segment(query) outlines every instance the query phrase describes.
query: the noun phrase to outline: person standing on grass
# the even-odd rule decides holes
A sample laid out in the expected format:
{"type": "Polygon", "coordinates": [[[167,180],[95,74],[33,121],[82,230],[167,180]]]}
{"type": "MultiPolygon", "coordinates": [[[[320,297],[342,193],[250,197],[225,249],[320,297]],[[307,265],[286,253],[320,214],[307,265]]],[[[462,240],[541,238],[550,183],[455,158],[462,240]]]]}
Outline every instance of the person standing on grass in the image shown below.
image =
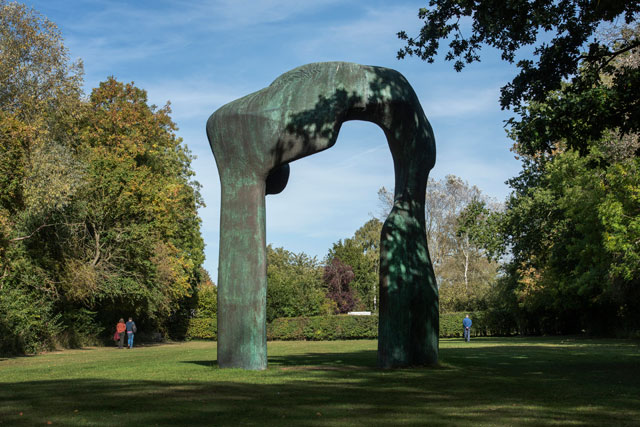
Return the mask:
{"type": "Polygon", "coordinates": [[[133,346],[134,335],[137,331],[137,328],[135,323],[132,319],[132,317],[129,317],[128,321],[126,323],[126,331],[128,339],[128,348],[132,350],[133,346]]]}
{"type": "Polygon", "coordinates": [[[470,340],[470,330],[472,323],[471,318],[470,320],[469,315],[465,315],[467,316],[463,319],[464,337],[465,341],[469,342],[470,340]]]}
{"type": "Polygon", "coordinates": [[[116,327],[116,333],[117,331],[119,337],[118,340],[118,348],[121,349],[123,348],[125,336],[126,328],[126,326],[123,318],[121,318],[117,324],[116,327]]]}

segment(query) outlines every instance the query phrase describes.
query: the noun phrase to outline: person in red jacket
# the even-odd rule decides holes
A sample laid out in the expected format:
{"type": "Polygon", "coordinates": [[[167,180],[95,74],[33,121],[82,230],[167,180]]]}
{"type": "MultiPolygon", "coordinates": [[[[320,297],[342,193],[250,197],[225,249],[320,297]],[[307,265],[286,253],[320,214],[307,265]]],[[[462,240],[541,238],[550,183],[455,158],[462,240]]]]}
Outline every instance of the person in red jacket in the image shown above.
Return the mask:
{"type": "Polygon", "coordinates": [[[123,348],[124,342],[125,337],[126,325],[123,318],[121,318],[117,324],[116,327],[116,332],[117,332],[119,336],[118,343],[118,348],[121,349],[123,348]]]}

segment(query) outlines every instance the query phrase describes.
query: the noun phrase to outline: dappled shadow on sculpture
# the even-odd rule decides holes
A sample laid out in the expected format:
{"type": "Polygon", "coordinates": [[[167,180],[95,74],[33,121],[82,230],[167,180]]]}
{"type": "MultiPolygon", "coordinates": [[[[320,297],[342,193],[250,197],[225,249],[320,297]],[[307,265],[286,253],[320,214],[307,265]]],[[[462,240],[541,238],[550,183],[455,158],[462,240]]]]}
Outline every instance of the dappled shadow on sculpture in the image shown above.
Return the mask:
{"type": "Polygon", "coordinates": [[[266,343],[266,269],[265,194],[277,194],[284,189],[289,178],[289,163],[331,147],[336,143],[341,124],[352,119],[376,123],[385,133],[393,159],[395,174],[394,205],[382,228],[381,239],[378,363],[382,368],[434,364],[438,356],[438,294],[426,241],[424,217],[425,192],[429,171],[435,163],[435,143],[432,130],[412,88],[401,74],[391,69],[340,62],[308,64],[283,74],[268,87],[225,105],[212,114],[207,123],[207,134],[218,168],[221,184],[220,252],[218,282],[218,361],[221,368],[265,369],[267,364],[266,343]]]}

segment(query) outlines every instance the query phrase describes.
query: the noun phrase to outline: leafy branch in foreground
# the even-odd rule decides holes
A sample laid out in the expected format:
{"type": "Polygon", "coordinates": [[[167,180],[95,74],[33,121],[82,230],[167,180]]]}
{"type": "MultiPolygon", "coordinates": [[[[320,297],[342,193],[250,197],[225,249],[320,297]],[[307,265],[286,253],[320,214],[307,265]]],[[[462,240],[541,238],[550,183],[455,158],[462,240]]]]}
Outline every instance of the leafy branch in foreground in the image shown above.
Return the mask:
{"type": "Polygon", "coordinates": [[[560,89],[563,80],[571,77],[575,83],[588,85],[599,79],[599,74],[609,67],[613,60],[640,46],[640,40],[634,37],[602,42],[597,36],[602,24],[633,24],[640,9],[640,1],[615,0],[604,2],[585,2],[577,0],[515,0],[506,2],[499,0],[476,1],[472,0],[430,0],[428,7],[419,9],[418,18],[425,22],[418,35],[412,38],[404,31],[400,31],[397,36],[407,44],[397,53],[399,59],[414,55],[432,64],[439,51],[441,42],[448,41],[448,50],[444,59],[454,61],[454,68],[459,72],[468,64],[480,61],[480,51],[484,45],[499,49],[502,59],[510,63],[516,62],[521,72],[502,89],[501,104],[503,108],[517,107],[523,102],[544,100],[549,92],[560,89]],[[533,47],[537,62],[523,56],[521,48],[533,47]],[[578,75],[579,67],[586,67],[590,72],[578,75]]]}

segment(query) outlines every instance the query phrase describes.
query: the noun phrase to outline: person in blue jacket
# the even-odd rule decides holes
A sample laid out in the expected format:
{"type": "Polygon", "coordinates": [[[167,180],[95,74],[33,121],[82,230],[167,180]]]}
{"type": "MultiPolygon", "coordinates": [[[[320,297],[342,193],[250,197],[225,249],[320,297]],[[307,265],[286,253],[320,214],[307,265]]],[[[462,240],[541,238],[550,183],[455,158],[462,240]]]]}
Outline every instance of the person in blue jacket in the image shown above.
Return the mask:
{"type": "Polygon", "coordinates": [[[464,337],[465,341],[469,342],[470,340],[470,330],[472,323],[471,318],[470,320],[469,315],[465,315],[467,316],[463,319],[464,337]]]}
{"type": "Polygon", "coordinates": [[[133,348],[133,343],[134,335],[137,331],[137,328],[135,323],[130,316],[128,320],[126,323],[126,330],[128,341],[128,348],[131,349],[133,348]]]}

